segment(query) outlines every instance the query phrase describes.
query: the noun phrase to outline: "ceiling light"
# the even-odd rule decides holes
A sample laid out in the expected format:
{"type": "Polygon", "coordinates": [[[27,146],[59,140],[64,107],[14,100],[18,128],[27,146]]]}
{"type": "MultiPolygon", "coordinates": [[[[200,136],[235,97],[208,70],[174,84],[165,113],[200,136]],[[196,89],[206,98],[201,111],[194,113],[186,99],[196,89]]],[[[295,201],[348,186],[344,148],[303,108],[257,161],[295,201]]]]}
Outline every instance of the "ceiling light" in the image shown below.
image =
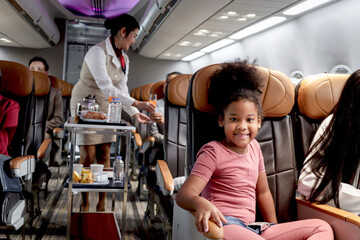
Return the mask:
{"type": "Polygon", "coordinates": [[[306,11],[310,9],[314,8],[327,2],[331,1],[333,0],[308,0],[306,1],[301,3],[283,12],[284,15],[296,15],[306,11]]]}
{"type": "Polygon", "coordinates": [[[205,53],[206,52],[202,52],[198,51],[198,52],[193,53],[181,59],[181,60],[186,61],[190,61],[204,55],[205,53]]]}
{"type": "Polygon", "coordinates": [[[239,40],[253,34],[261,31],[265,29],[269,28],[286,20],[286,18],[284,17],[272,17],[265,20],[259,22],[251,26],[237,32],[229,37],[231,39],[239,40]]]}
{"type": "Polygon", "coordinates": [[[248,14],[244,16],[248,18],[252,18],[256,17],[256,14],[252,13],[248,14]]]}
{"type": "Polygon", "coordinates": [[[200,50],[202,52],[208,53],[216,50],[230,44],[234,42],[234,40],[230,39],[225,39],[218,41],[200,50]]]}
{"type": "Polygon", "coordinates": [[[9,43],[12,42],[12,41],[6,38],[0,38],[1,41],[9,43]]]}
{"type": "Polygon", "coordinates": [[[221,20],[226,20],[230,17],[224,15],[222,16],[220,16],[216,19],[221,20]]]}
{"type": "Polygon", "coordinates": [[[210,33],[210,31],[206,29],[201,29],[197,32],[206,33],[210,33]]]}
{"type": "Polygon", "coordinates": [[[166,53],[162,55],[166,56],[171,56],[173,54],[169,53],[166,53]]]}
{"type": "Polygon", "coordinates": [[[191,45],[194,47],[198,47],[202,45],[202,43],[201,42],[197,42],[191,45]]]}
{"type": "Polygon", "coordinates": [[[229,11],[228,10],[227,15],[231,16],[235,16],[239,14],[238,13],[234,11],[229,11]]]}
{"type": "Polygon", "coordinates": [[[178,44],[181,46],[188,46],[192,43],[188,41],[184,41],[178,44]]]}
{"type": "Polygon", "coordinates": [[[198,31],[199,32],[195,32],[194,35],[197,36],[204,36],[208,35],[202,32],[198,31]]]}
{"type": "Polygon", "coordinates": [[[220,35],[213,33],[208,36],[210,37],[215,37],[213,38],[220,37],[218,36],[220,35]]]}
{"type": "Polygon", "coordinates": [[[173,57],[179,57],[183,56],[183,54],[177,54],[173,57]]]}
{"type": "Polygon", "coordinates": [[[248,20],[246,18],[242,17],[243,18],[239,18],[235,21],[239,21],[242,22],[248,20]]]}

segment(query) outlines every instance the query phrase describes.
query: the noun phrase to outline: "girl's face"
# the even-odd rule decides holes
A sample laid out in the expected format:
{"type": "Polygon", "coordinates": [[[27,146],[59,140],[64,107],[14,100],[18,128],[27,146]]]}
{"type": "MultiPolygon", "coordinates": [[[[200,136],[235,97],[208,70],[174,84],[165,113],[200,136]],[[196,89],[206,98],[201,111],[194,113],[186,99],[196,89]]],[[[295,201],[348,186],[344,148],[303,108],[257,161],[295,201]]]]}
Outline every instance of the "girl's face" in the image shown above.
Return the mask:
{"type": "Polygon", "coordinates": [[[116,37],[115,38],[115,44],[117,48],[127,51],[130,47],[131,45],[135,43],[136,38],[138,34],[139,29],[136,29],[132,31],[126,36],[126,30],[127,29],[123,28],[119,30],[116,37]]]}
{"type": "Polygon", "coordinates": [[[260,127],[261,121],[258,114],[257,108],[255,103],[247,100],[240,100],[233,102],[226,107],[224,111],[223,117],[219,117],[219,125],[224,127],[226,138],[222,141],[225,146],[237,153],[241,154],[245,154],[247,151],[247,145],[254,139],[257,134],[260,127]]]}

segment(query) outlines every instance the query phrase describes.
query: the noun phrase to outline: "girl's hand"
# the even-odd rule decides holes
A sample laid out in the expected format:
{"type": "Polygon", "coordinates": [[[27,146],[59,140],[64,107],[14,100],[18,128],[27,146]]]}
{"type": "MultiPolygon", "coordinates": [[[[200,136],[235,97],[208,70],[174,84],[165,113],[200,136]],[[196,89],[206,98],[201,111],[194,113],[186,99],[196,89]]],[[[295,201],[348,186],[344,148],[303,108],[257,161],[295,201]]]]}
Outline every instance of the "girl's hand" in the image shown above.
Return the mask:
{"type": "Polygon", "coordinates": [[[137,114],[133,115],[133,118],[137,120],[140,123],[145,123],[147,124],[151,122],[150,118],[144,114],[142,113],[135,113],[137,114]]]}
{"type": "Polygon", "coordinates": [[[207,200],[203,198],[202,197],[202,201],[197,204],[195,220],[195,224],[198,231],[203,234],[207,233],[209,231],[209,227],[208,222],[210,219],[212,221],[220,227],[222,227],[222,222],[227,223],[226,219],[223,215],[212,203],[207,200]]]}
{"type": "Polygon", "coordinates": [[[144,110],[150,112],[154,112],[156,106],[149,102],[143,101],[139,101],[135,100],[133,103],[133,107],[134,106],[140,110],[144,110]]]}

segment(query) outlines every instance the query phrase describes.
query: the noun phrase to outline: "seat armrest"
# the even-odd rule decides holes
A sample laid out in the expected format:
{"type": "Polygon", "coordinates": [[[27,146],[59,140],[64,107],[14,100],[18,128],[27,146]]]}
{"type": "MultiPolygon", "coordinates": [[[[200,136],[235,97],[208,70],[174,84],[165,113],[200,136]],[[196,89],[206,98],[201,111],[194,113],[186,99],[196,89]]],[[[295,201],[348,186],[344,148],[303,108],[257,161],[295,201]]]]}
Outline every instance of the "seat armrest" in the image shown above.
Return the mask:
{"type": "Polygon", "coordinates": [[[336,240],[358,240],[360,235],[360,217],[352,213],[329,205],[323,204],[312,203],[301,198],[297,197],[296,199],[297,201],[298,219],[300,220],[304,219],[317,218],[321,219],[329,223],[333,229],[336,240]]]}
{"type": "Polygon", "coordinates": [[[156,176],[158,185],[161,187],[163,195],[166,196],[170,196],[173,194],[174,190],[174,181],[168,166],[166,162],[163,160],[157,160],[156,171],[156,176]]]}
{"type": "Polygon", "coordinates": [[[145,139],[144,140],[142,146],[143,153],[144,152],[146,152],[149,148],[154,147],[155,143],[155,138],[151,136],[150,136],[145,139]]]}
{"type": "MultiPolygon", "coordinates": [[[[204,236],[199,232],[197,230],[195,224],[195,213],[181,208],[174,201],[173,222],[173,228],[172,239],[175,240],[189,239],[196,240],[203,240],[204,236]]],[[[219,227],[213,222],[209,220],[208,225],[209,223],[209,231],[205,235],[206,239],[223,239],[224,234],[223,231],[223,227],[219,227]]]]}
{"type": "Polygon", "coordinates": [[[9,166],[11,173],[12,177],[20,177],[25,176],[34,172],[35,170],[35,157],[32,155],[24,155],[26,156],[22,156],[11,159],[10,162],[9,166]]]}
{"type": "Polygon", "coordinates": [[[43,162],[50,158],[51,144],[52,140],[50,139],[45,139],[40,146],[40,147],[37,153],[37,158],[43,162]]]}
{"type": "Polygon", "coordinates": [[[142,141],[140,134],[136,132],[137,133],[134,133],[135,144],[136,144],[139,149],[142,145],[143,144],[142,141]]]}
{"type": "Polygon", "coordinates": [[[62,128],[54,128],[53,131],[54,137],[59,139],[64,138],[64,129],[62,128]]]}

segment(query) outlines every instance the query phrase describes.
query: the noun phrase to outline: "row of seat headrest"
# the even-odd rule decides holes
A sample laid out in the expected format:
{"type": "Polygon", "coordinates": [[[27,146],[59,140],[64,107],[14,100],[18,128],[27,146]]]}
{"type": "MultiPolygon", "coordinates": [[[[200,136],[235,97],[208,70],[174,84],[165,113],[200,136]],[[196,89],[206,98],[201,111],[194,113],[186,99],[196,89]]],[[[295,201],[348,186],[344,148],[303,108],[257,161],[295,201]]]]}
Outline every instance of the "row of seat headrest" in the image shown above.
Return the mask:
{"type": "Polygon", "coordinates": [[[62,96],[71,96],[71,93],[73,86],[65,81],[59,79],[54,76],[48,76],[40,72],[31,71],[25,66],[21,64],[15,62],[5,61],[0,60],[0,66],[2,78],[0,82],[0,92],[8,92],[8,93],[20,96],[27,96],[32,92],[33,84],[34,82],[35,89],[34,94],[38,96],[42,96],[48,94],[51,86],[58,88],[62,91],[62,96]]]}
{"type": "MultiPolygon", "coordinates": [[[[349,75],[345,74],[333,74],[321,73],[323,74],[313,75],[306,78],[299,84],[296,100],[300,113],[312,119],[323,119],[330,113],[338,101],[345,83],[349,75]]],[[[290,113],[294,106],[295,102],[295,89],[289,78],[284,74],[278,71],[267,68],[257,67],[257,74],[263,81],[262,93],[261,97],[263,110],[265,117],[281,117],[290,113]]],[[[194,106],[199,111],[212,113],[214,110],[213,106],[207,102],[207,93],[210,77],[216,70],[220,68],[220,64],[215,64],[203,68],[197,71],[194,75],[192,90],[192,95],[194,106]]],[[[169,82],[167,95],[169,102],[176,105],[185,107],[188,87],[192,74],[183,74],[176,77],[169,82]]],[[[147,101],[149,97],[150,92],[154,93],[154,85],[162,91],[163,81],[156,83],[152,83],[133,89],[132,96],[137,99],[147,101]]]]}

